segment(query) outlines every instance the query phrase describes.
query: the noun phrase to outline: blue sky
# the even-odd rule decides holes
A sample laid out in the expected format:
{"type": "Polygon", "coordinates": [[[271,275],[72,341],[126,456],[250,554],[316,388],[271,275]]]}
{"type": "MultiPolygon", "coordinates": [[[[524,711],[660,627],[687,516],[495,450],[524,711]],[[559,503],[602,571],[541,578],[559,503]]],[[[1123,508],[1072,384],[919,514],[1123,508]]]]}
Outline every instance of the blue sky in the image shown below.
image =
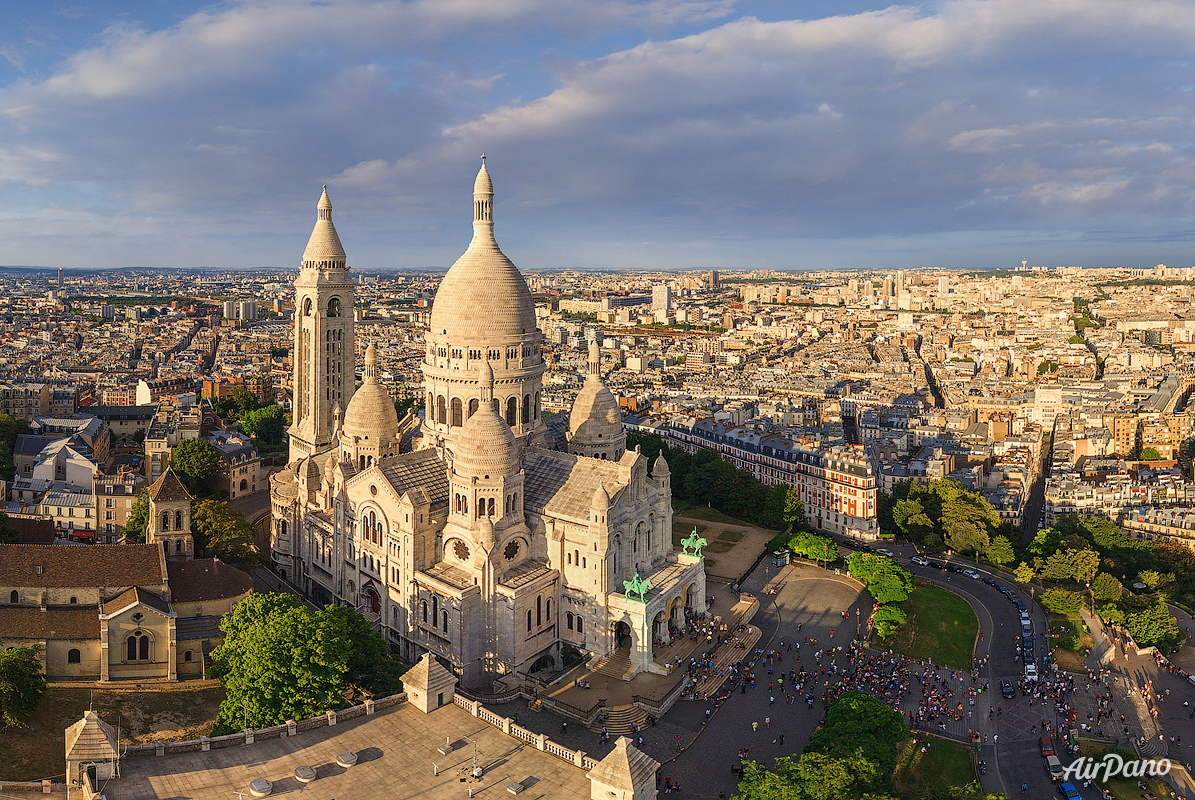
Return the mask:
{"type": "Polygon", "coordinates": [[[1032,264],[1195,264],[1195,165],[1190,161],[1195,80],[1195,4],[1184,0],[952,0],[911,5],[751,0],[260,0],[207,4],[169,0],[117,3],[0,1],[0,263],[75,266],[297,266],[325,182],[351,264],[363,270],[449,265],[470,237],[472,180],[483,150],[494,178],[497,236],[508,254],[524,268],[877,268],[1032,264]]]}

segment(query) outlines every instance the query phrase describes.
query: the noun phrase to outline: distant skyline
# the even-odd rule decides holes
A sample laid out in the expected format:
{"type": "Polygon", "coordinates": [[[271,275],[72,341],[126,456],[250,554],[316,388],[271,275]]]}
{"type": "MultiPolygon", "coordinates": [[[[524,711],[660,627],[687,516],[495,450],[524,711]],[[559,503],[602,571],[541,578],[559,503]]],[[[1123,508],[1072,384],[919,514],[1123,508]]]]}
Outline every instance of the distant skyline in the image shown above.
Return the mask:
{"type": "Polygon", "coordinates": [[[210,4],[177,0],[81,4],[0,2],[7,23],[0,32],[0,263],[57,266],[297,267],[326,182],[351,266],[362,271],[448,267],[464,249],[470,236],[472,182],[483,150],[494,181],[496,234],[505,251],[524,269],[901,269],[927,264],[986,269],[1029,264],[1103,266],[1195,263],[1195,166],[1190,157],[1195,104],[1195,4],[1168,0],[954,0],[901,6],[859,2],[737,0],[412,0],[408,2],[259,0],[210,4]]]}

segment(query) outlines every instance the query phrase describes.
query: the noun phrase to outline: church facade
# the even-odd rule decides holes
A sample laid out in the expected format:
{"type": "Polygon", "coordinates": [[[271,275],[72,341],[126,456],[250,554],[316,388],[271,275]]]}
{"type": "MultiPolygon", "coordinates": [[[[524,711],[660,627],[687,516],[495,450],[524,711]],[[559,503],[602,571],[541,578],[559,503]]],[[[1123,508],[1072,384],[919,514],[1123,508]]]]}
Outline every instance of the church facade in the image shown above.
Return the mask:
{"type": "Polygon", "coordinates": [[[601,379],[597,345],[590,349],[589,374],[569,417],[566,451],[556,450],[540,405],[545,350],[527,283],[493,238],[493,185],[484,162],[474,185],[473,240],[439,285],[425,339],[423,414],[400,421],[379,378],[376,349],[366,350],[362,385],[354,387],[353,283],[325,190],[296,285],[294,408],[289,466],[271,477],[273,570],[315,602],[353,605],[368,616],[408,664],[429,651],[452,666],[465,687],[487,689],[501,676],[558,671],[571,649],[593,659],[627,648],[633,671],[663,669],[651,660],[655,641],[667,640],[669,626],[683,627],[685,612],[705,612],[705,577],[701,560],[673,549],[670,475],[662,457],[652,465],[636,451],[627,451],[618,404],[601,379]],[[636,575],[652,584],[643,596],[625,591],[636,575]]]}

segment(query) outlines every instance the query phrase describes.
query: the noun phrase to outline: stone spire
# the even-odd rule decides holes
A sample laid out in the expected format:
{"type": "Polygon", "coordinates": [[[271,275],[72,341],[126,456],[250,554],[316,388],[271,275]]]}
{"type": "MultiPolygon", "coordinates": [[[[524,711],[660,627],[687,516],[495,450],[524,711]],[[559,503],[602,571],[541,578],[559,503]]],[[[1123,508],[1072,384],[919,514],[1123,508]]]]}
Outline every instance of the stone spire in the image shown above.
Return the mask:
{"type": "Polygon", "coordinates": [[[600,348],[595,338],[590,343],[588,353],[588,374],[592,376],[600,377],[600,348]]]}
{"type": "Polygon", "coordinates": [[[493,397],[494,377],[492,368],[488,360],[483,362],[480,370],[479,387],[481,396],[480,405],[492,405],[493,397]]]}
{"type": "Polygon", "coordinates": [[[363,383],[376,383],[378,380],[378,359],[376,343],[371,342],[367,348],[365,356],[365,370],[363,378],[363,383]]]}
{"type": "Polygon", "coordinates": [[[482,164],[475,180],[474,193],[474,228],[475,236],[488,234],[489,238],[493,236],[493,185],[489,173],[485,166],[485,157],[483,153],[482,158],[482,164]]]}

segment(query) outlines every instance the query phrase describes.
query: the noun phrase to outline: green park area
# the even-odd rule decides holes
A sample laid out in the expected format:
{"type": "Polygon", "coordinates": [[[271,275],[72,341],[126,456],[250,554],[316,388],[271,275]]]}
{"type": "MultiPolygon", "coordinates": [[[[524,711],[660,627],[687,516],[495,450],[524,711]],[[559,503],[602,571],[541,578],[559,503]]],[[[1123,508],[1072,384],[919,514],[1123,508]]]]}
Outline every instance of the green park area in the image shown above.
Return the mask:
{"type": "Polygon", "coordinates": [[[1093,640],[1084,622],[1077,615],[1071,616],[1049,613],[1048,620],[1050,643],[1059,666],[1064,670],[1081,673],[1085,671],[1085,654],[1093,645],[1093,640]]]}
{"type": "Polygon", "coordinates": [[[896,770],[896,785],[902,796],[908,798],[939,797],[950,797],[952,790],[969,785],[977,780],[968,748],[963,744],[947,740],[922,735],[912,737],[902,745],[896,770]]]}
{"type": "Polygon", "coordinates": [[[876,644],[917,659],[932,659],[935,663],[958,669],[971,668],[973,646],[978,633],[978,620],[973,610],[965,600],[947,590],[918,581],[903,607],[908,620],[891,635],[876,644]]]}
{"type": "MultiPolygon", "coordinates": [[[[1117,776],[1108,781],[1098,780],[1094,781],[1111,795],[1116,800],[1155,800],[1174,797],[1174,790],[1166,781],[1148,776],[1136,777],[1117,776]],[[1137,785],[1139,781],[1145,785],[1144,789],[1137,785]]],[[[1080,755],[1100,761],[1109,753],[1116,753],[1126,762],[1135,761],[1139,756],[1120,748],[1100,745],[1089,742],[1080,742],[1080,755]]]]}

